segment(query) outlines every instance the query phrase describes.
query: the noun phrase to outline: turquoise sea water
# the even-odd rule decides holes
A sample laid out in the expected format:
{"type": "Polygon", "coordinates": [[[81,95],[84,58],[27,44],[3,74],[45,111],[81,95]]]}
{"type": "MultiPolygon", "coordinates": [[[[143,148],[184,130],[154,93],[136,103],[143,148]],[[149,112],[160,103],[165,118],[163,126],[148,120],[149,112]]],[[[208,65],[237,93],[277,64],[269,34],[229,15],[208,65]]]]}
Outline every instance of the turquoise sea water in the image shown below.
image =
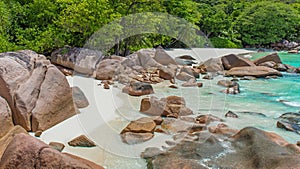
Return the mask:
{"type": "MultiPolygon", "coordinates": [[[[168,95],[174,95],[183,96],[187,102],[187,106],[193,109],[195,114],[212,114],[217,116],[223,118],[228,125],[233,128],[240,129],[247,126],[252,126],[269,131],[275,132],[283,137],[290,142],[293,143],[300,140],[300,135],[277,128],[276,123],[279,116],[287,112],[300,112],[300,74],[283,73],[283,77],[276,79],[259,79],[251,81],[239,81],[241,93],[236,95],[227,95],[221,92],[224,88],[216,85],[219,80],[224,79],[223,77],[219,76],[212,80],[204,80],[201,78],[197,80],[204,83],[204,88],[191,88],[169,89],[164,85],[155,87],[157,97],[164,97],[168,95]],[[238,119],[228,118],[224,117],[225,113],[230,110],[240,115],[238,119]],[[250,112],[251,114],[245,112],[250,112]],[[264,116],[259,114],[264,114],[264,116]]],[[[288,54],[285,52],[280,52],[279,54],[283,62],[290,65],[298,67],[300,66],[300,54],[288,54]]],[[[257,55],[253,57],[260,57],[260,56],[257,55]]]]}

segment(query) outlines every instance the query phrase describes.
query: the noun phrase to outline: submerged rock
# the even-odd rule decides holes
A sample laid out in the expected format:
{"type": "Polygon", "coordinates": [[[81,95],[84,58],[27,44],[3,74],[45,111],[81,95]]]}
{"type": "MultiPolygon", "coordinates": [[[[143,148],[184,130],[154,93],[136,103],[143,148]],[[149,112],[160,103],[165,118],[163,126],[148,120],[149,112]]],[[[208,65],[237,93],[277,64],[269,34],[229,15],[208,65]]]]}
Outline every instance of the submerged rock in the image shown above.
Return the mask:
{"type": "Polygon", "coordinates": [[[296,113],[288,112],[290,113],[285,113],[280,116],[279,119],[281,120],[277,121],[277,126],[278,128],[282,128],[289,131],[295,132],[299,134],[300,134],[300,113],[296,113]]]}
{"type": "Polygon", "coordinates": [[[141,143],[149,140],[152,138],[153,138],[154,134],[152,133],[137,133],[131,132],[128,132],[121,134],[122,141],[125,143],[129,144],[129,145],[141,143]]]}
{"type": "Polygon", "coordinates": [[[238,115],[232,112],[233,111],[228,111],[225,115],[225,117],[238,118],[238,115]]]}

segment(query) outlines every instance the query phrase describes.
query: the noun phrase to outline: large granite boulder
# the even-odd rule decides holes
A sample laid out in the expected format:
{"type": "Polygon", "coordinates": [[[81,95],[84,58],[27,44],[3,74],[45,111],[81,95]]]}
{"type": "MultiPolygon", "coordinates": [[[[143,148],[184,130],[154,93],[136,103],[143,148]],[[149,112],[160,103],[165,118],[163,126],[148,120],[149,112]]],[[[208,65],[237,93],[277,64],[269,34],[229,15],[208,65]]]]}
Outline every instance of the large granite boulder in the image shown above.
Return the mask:
{"type": "Polygon", "coordinates": [[[254,64],[257,65],[261,64],[265,62],[269,62],[282,63],[282,62],[278,54],[276,53],[272,53],[268,55],[260,58],[253,61],[254,64]]]}
{"type": "Polygon", "coordinates": [[[7,132],[14,127],[12,116],[12,113],[8,104],[5,99],[4,100],[1,96],[0,98],[0,122],[1,126],[0,131],[0,138],[1,138],[5,135],[6,135],[7,132]]]}
{"type": "Polygon", "coordinates": [[[274,69],[262,66],[252,66],[250,67],[236,67],[231,69],[224,74],[227,76],[235,76],[239,77],[248,76],[260,77],[273,76],[273,75],[278,76],[282,76],[282,74],[278,71],[274,69]]]}
{"type": "Polygon", "coordinates": [[[56,50],[52,52],[50,57],[51,63],[75,70],[75,72],[76,72],[88,75],[92,75],[95,69],[98,62],[103,59],[103,57],[102,52],[94,50],[82,48],[70,47],[65,47],[56,50]]]}
{"type": "Polygon", "coordinates": [[[210,58],[200,65],[201,68],[204,69],[206,69],[202,71],[209,72],[220,72],[224,71],[223,63],[222,62],[221,58],[210,58]]]}
{"type": "Polygon", "coordinates": [[[153,59],[155,56],[155,50],[151,49],[142,49],[126,57],[129,59],[134,62],[132,63],[135,65],[137,65],[143,67],[145,69],[153,67],[160,68],[164,66],[162,65],[153,59]]]}
{"type": "Polygon", "coordinates": [[[228,70],[229,70],[235,67],[251,66],[255,66],[256,65],[249,60],[243,58],[239,56],[232,54],[231,54],[221,57],[222,63],[225,69],[228,70]]]}
{"type": "Polygon", "coordinates": [[[119,73],[121,71],[119,71],[121,66],[121,62],[119,60],[111,59],[106,59],[102,61],[97,65],[96,72],[96,79],[101,80],[111,80],[115,78],[119,73]]]}
{"type": "Polygon", "coordinates": [[[165,52],[163,48],[159,47],[157,49],[156,47],[155,55],[153,59],[157,62],[161,64],[166,66],[170,64],[177,65],[177,64],[173,58],[167,53],[165,52]]]}
{"type": "Polygon", "coordinates": [[[17,168],[29,168],[27,169],[34,168],[55,168],[59,169],[68,168],[74,168],[95,169],[103,169],[103,168],[89,161],[82,159],[78,157],[74,157],[73,155],[69,155],[63,154],[58,151],[53,149],[46,144],[41,141],[30,136],[25,134],[17,134],[9,144],[6,149],[4,153],[0,162],[0,168],[4,169],[17,168]]]}
{"type": "Polygon", "coordinates": [[[22,133],[27,134],[27,131],[25,129],[18,125],[16,125],[7,132],[6,135],[0,137],[0,160],[5,150],[8,145],[13,139],[15,135],[22,133]]]}
{"type": "Polygon", "coordinates": [[[39,96],[36,103],[34,108],[32,111],[32,119],[31,124],[33,133],[35,131],[41,130],[43,131],[63,121],[76,114],[72,97],[72,90],[69,85],[64,75],[53,65],[49,65],[47,68],[47,72],[45,76],[44,80],[40,88],[39,96]]]}
{"type": "Polygon", "coordinates": [[[45,130],[66,119],[76,114],[72,97],[72,91],[64,75],[42,55],[39,55],[31,51],[21,51],[19,52],[2,53],[0,59],[0,96],[6,99],[12,112],[13,121],[15,125],[20,125],[29,131],[45,130]]]}
{"type": "MultiPolygon", "coordinates": [[[[14,100],[14,95],[20,84],[28,79],[30,75],[29,71],[19,63],[13,59],[9,58],[0,58],[0,96],[2,96],[8,103],[11,109],[13,114],[13,118],[17,116],[16,114],[16,110],[14,100]]],[[[14,118],[15,125],[16,124],[17,124],[15,120],[14,118]]]]}

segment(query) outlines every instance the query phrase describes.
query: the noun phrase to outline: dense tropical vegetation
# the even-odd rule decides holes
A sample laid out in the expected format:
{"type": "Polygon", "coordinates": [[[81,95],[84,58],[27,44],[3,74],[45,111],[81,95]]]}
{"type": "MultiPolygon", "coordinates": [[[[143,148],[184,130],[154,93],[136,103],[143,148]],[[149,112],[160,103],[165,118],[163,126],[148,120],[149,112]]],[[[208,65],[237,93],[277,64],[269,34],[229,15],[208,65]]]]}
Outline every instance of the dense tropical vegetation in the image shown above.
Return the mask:
{"type": "Polygon", "coordinates": [[[127,54],[131,51],[146,47],[154,47],[160,45],[167,47],[189,47],[189,45],[182,43],[179,35],[183,33],[179,31],[175,35],[171,34],[165,35],[153,32],[138,34],[121,39],[117,39],[127,28],[121,23],[125,21],[121,18],[132,14],[148,12],[147,22],[139,23],[151,27],[155,27],[156,30],[165,29],[157,32],[172,32],[174,29],[166,22],[166,18],[160,18],[155,15],[151,15],[151,12],[167,13],[187,20],[196,29],[200,29],[195,33],[204,35],[211,40],[212,44],[216,47],[226,47],[233,48],[247,46],[267,45],[284,39],[292,41],[300,41],[300,0],[68,0],[0,0],[0,51],[5,51],[23,49],[31,49],[43,53],[48,53],[65,45],[83,47],[87,40],[98,30],[109,23],[118,19],[120,24],[109,29],[106,33],[111,35],[106,37],[115,37],[114,41],[115,46],[111,46],[110,52],[118,54],[127,54]],[[160,23],[163,25],[150,25],[153,23],[160,23]]]}

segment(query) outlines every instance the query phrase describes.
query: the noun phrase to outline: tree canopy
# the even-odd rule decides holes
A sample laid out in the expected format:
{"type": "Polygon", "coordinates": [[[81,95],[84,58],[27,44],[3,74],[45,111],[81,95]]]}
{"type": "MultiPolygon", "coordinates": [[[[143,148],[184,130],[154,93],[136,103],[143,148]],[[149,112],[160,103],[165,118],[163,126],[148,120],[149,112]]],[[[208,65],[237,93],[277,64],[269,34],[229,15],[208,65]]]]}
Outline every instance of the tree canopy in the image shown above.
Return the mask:
{"type": "Polygon", "coordinates": [[[111,37],[106,39],[107,43],[113,43],[116,45],[110,46],[109,52],[121,55],[125,55],[141,48],[160,46],[168,48],[175,47],[183,47],[204,46],[203,40],[194,37],[200,36],[204,36],[210,39],[213,45],[217,47],[242,47],[242,45],[267,45],[284,39],[295,41],[300,41],[300,0],[180,0],[182,1],[174,0],[0,0],[0,52],[21,49],[31,49],[41,53],[47,54],[58,48],[62,47],[66,45],[70,46],[83,47],[93,34],[102,28],[106,26],[107,32],[101,32],[106,35],[104,37],[111,37]],[[154,28],[156,33],[150,32],[137,33],[138,28],[133,29],[124,22],[130,22],[140,24],[142,28],[149,27],[154,28]],[[193,44],[185,44],[181,41],[183,36],[197,39],[193,44]],[[168,16],[178,17],[185,19],[189,24],[183,24],[176,21],[178,20],[168,16]],[[139,18],[123,19],[128,15],[143,13],[139,18]],[[126,36],[129,29],[136,31],[134,35],[126,36]],[[169,14],[167,15],[157,15],[152,13],[156,13],[169,14]],[[109,23],[118,21],[117,24],[109,25],[109,23]],[[192,29],[185,28],[191,24],[192,29]],[[166,32],[162,35],[160,32],[166,32]]]}

